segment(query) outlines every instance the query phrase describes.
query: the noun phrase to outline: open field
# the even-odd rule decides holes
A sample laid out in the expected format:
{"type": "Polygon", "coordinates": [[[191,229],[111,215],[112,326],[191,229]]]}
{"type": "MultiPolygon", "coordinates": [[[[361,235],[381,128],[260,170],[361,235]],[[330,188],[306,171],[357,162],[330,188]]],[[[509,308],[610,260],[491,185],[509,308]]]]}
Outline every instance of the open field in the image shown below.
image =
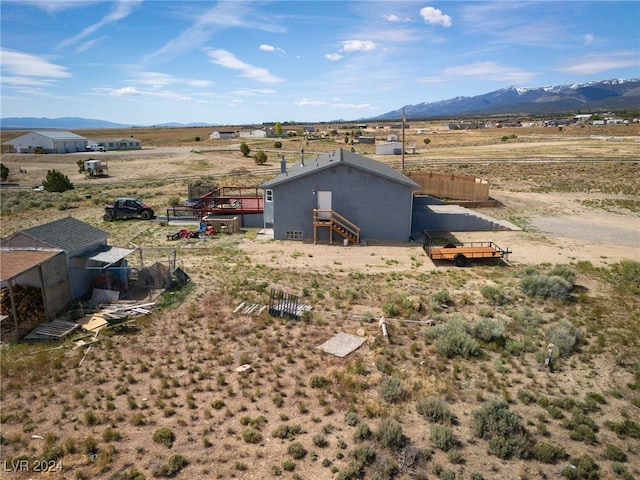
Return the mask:
{"type": "MultiPolygon", "coordinates": [[[[453,479],[640,478],[640,126],[505,129],[450,132],[435,124],[424,126],[433,134],[408,136],[419,152],[405,157],[405,167],[478,176],[491,182],[491,194],[502,206],[482,212],[520,225],[522,232],[451,232],[460,240],[492,240],[513,250],[508,267],[477,263],[465,269],[431,262],[417,242],[392,244],[370,241],[367,247],[347,247],[264,240],[256,230],[199,240],[166,241],[175,226],[139,221],[104,223],[101,218],[104,203],[118,195],[138,196],[154,205],[159,215],[171,203],[184,200],[189,182],[255,185],[275,175],[281,150],[294,163],[305,148],[305,157],[345,145],[343,140],[283,141],[282,149],[274,149],[272,139],[249,144],[268,152],[269,164],[260,167],[237,151],[238,141],[200,141],[211,129],[137,129],[128,133],[76,132],[88,136],[135,136],[143,141],[143,151],[62,155],[2,155],[14,181],[26,186],[39,185],[49,169],[58,169],[70,178],[76,189],[62,194],[2,189],[2,235],[69,214],[111,233],[110,244],[173,248],[193,282],[183,289],[162,295],[155,312],[130,326],[101,331],[91,349],[74,349],[71,340],[59,344],[16,344],[2,347],[1,459],[5,463],[1,478],[39,478],[32,470],[45,459],[55,466],[47,478],[90,479],[179,478],[396,479],[453,479]],[[234,312],[240,302],[267,304],[271,287],[296,294],[314,309],[300,321],[234,312]],[[342,359],[316,348],[339,331],[362,336],[366,343],[342,359]],[[88,180],[77,169],[76,160],[92,157],[108,159],[109,178],[88,180]],[[556,344],[553,372],[543,364],[549,342],[556,344]],[[388,318],[389,340],[383,339],[378,318],[388,318]],[[248,374],[235,371],[242,364],[252,365],[248,374]]],[[[354,145],[355,150],[398,167],[400,157],[373,157],[371,145],[354,145]]]]}

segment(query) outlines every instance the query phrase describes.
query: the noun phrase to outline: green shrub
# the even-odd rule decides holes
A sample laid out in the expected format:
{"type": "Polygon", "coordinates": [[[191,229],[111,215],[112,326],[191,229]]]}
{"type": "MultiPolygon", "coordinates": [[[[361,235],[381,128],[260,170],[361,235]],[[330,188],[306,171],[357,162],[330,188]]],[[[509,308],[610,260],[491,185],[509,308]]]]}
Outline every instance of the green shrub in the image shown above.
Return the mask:
{"type": "Polygon", "coordinates": [[[145,480],[145,475],[137,470],[137,469],[133,468],[124,472],[119,472],[114,474],[110,476],[108,480],[145,480]]]}
{"type": "Polygon", "coordinates": [[[323,376],[315,375],[310,378],[310,386],[313,388],[322,388],[330,383],[328,379],[327,378],[323,376]]]}
{"type": "Polygon", "coordinates": [[[573,287],[573,285],[562,277],[545,275],[527,275],[521,279],[520,286],[521,290],[526,294],[532,297],[539,297],[545,299],[551,299],[566,302],[570,297],[570,293],[573,287]]]}
{"type": "Polygon", "coordinates": [[[288,459],[283,462],[282,467],[285,471],[289,471],[290,472],[295,470],[296,465],[294,461],[290,459],[288,459]]]}
{"type": "Polygon", "coordinates": [[[167,427],[163,427],[156,430],[153,434],[152,439],[155,443],[163,445],[168,448],[172,448],[173,444],[175,441],[175,435],[172,430],[167,427]]]}
{"type": "Polygon", "coordinates": [[[396,377],[390,377],[392,378],[385,379],[382,383],[380,393],[384,400],[390,403],[398,403],[402,401],[407,397],[407,393],[400,379],[396,377]]]}
{"type": "Polygon", "coordinates": [[[376,438],[381,445],[388,448],[395,449],[403,447],[406,441],[406,437],[404,435],[402,427],[397,421],[391,418],[386,417],[382,419],[376,432],[376,438]]]}
{"type": "Polygon", "coordinates": [[[295,442],[288,446],[287,451],[294,459],[299,460],[305,457],[307,453],[307,451],[301,442],[295,442]]]}
{"type": "Polygon", "coordinates": [[[439,305],[451,305],[452,301],[451,297],[448,291],[444,288],[430,296],[432,303],[439,305]]]}
{"type": "Polygon", "coordinates": [[[279,426],[272,432],[272,436],[277,438],[286,439],[294,439],[296,435],[302,433],[302,428],[299,424],[287,425],[289,424],[284,424],[279,426]]]}
{"type": "Polygon", "coordinates": [[[547,332],[547,340],[557,346],[561,355],[566,355],[570,354],[581,339],[581,332],[575,327],[564,320],[557,325],[550,328],[547,332]]]}
{"type": "Polygon", "coordinates": [[[505,296],[500,289],[494,286],[490,285],[483,285],[480,290],[481,295],[492,305],[503,305],[508,302],[505,296]]]}
{"type": "Polygon", "coordinates": [[[446,425],[454,424],[456,421],[456,416],[450,410],[446,403],[442,399],[430,397],[418,401],[416,405],[416,411],[426,419],[431,422],[446,425]]]}
{"type": "Polygon", "coordinates": [[[562,460],[568,457],[566,450],[562,447],[560,447],[543,442],[538,442],[533,447],[531,453],[534,459],[547,464],[554,464],[561,460],[562,460]]]}
{"type": "Polygon", "coordinates": [[[569,266],[565,264],[558,264],[549,272],[548,276],[554,276],[562,278],[573,285],[575,282],[577,275],[575,270],[569,266]]]}
{"type": "Polygon", "coordinates": [[[187,459],[181,455],[177,454],[169,458],[168,462],[162,465],[153,471],[153,475],[156,477],[163,477],[168,478],[176,476],[188,463],[187,459]]]}
{"type": "Polygon", "coordinates": [[[345,418],[347,425],[352,426],[356,426],[360,421],[359,415],[354,411],[350,411],[346,414],[345,418]]]}
{"type": "Polygon", "coordinates": [[[503,323],[490,318],[482,318],[473,325],[472,329],[472,333],[474,337],[487,342],[493,342],[503,339],[504,333],[504,327],[503,323]]]}
{"type": "Polygon", "coordinates": [[[240,146],[240,150],[242,154],[244,157],[248,157],[251,151],[251,149],[245,142],[241,142],[240,146]]]}
{"type": "Polygon", "coordinates": [[[64,192],[68,190],[73,190],[74,186],[67,176],[61,173],[60,171],[54,169],[52,170],[48,170],[46,177],[42,182],[44,189],[49,192],[64,192]]]}
{"type": "Polygon", "coordinates": [[[605,421],[605,425],[616,433],[619,437],[623,438],[628,436],[636,439],[640,438],[640,424],[628,419],[624,419],[622,422],[618,423],[610,421],[605,421]]]}
{"type": "Polygon", "coordinates": [[[598,471],[599,467],[593,459],[589,455],[585,454],[579,457],[575,457],[570,460],[569,465],[562,470],[562,475],[569,480],[598,480],[600,477],[598,471]]]}
{"type": "Polygon", "coordinates": [[[461,320],[455,319],[447,322],[446,324],[434,327],[427,331],[425,337],[433,339],[433,344],[437,352],[441,355],[448,358],[452,358],[457,356],[465,358],[480,354],[480,349],[476,340],[467,333],[467,329],[465,323],[461,320]]]}
{"type": "Polygon", "coordinates": [[[616,445],[611,444],[607,444],[604,451],[603,456],[605,459],[614,461],[619,462],[627,462],[627,456],[621,448],[616,445]]]}
{"type": "Polygon", "coordinates": [[[528,434],[521,424],[519,416],[514,412],[510,411],[508,403],[503,400],[494,400],[473,412],[475,435],[489,441],[489,453],[504,459],[512,457],[526,458],[530,455],[531,444],[528,434]]]}
{"type": "Polygon", "coordinates": [[[275,141],[274,144],[274,148],[278,148],[276,149],[282,148],[282,142],[278,141],[275,141]]]}
{"type": "Polygon", "coordinates": [[[370,438],[372,434],[372,432],[368,424],[364,422],[359,422],[356,427],[354,434],[354,440],[357,442],[361,442],[370,438]]]}
{"type": "Polygon", "coordinates": [[[266,153],[262,150],[258,150],[254,156],[254,160],[257,165],[262,165],[266,163],[268,159],[268,157],[266,153]]]}
{"type": "Polygon", "coordinates": [[[251,427],[244,430],[242,434],[242,438],[246,443],[255,444],[259,443],[263,440],[263,436],[259,431],[252,427],[251,427]]]}
{"type": "Polygon", "coordinates": [[[436,424],[431,426],[429,439],[433,445],[440,449],[444,451],[448,451],[458,446],[460,443],[458,439],[451,429],[445,426],[436,424]]]}

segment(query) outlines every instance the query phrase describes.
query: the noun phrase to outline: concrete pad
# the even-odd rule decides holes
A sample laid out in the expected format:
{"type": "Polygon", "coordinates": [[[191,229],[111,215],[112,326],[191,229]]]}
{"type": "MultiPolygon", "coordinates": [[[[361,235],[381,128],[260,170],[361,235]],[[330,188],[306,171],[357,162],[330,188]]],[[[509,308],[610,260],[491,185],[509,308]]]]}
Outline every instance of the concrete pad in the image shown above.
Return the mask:
{"type": "Polygon", "coordinates": [[[344,357],[359,348],[365,341],[364,337],[349,334],[341,332],[317,347],[327,353],[329,353],[339,357],[344,357]]]}

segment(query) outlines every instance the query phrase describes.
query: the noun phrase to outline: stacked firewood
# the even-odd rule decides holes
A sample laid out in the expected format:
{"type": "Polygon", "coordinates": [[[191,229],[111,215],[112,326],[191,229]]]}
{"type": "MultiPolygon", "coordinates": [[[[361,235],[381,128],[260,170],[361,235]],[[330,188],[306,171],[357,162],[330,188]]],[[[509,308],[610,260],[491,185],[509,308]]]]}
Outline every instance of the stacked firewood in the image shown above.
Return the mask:
{"type": "MultiPolygon", "coordinates": [[[[17,285],[13,287],[13,295],[15,303],[18,320],[18,328],[21,336],[46,320],[41,290],[40,289],[26,286],[17,285]]],[[[3,341],[12,339],[15,335],[15,326],[13,318],[13,313],[10,294],[8,288],[2,288],[0,291],[0,306],[2,315],[7,317],[1,322],[0,337],[3,341]]]]}

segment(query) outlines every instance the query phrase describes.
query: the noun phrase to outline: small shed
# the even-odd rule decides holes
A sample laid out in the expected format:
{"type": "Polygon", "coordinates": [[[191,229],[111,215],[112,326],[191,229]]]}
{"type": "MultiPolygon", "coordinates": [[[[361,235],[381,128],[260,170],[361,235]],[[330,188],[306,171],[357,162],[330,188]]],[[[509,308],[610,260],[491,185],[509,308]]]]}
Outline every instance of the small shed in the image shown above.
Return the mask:
{"type": "Polygon", "coordinates": [[[241,138],[266,138],[267,134],[265,130],[259,129],[244,129],[240,131],[239,136],[241,138]]]}
{"type": "Polygon", "coordinates": [[[376,144],[376,155],[402,155],[402,143],[397,141],[393,141],[391,142],[387,142],[376,144]]]}
{"type": "Polygon", "coordinates": [[[67,131],[32,131],[2,143],[2,145],[11,147],[12,153],[35,153],[40,149],[47,153],[65,153],[82,152],[86,151],[87,140],[86,138],[67,131]]]}

